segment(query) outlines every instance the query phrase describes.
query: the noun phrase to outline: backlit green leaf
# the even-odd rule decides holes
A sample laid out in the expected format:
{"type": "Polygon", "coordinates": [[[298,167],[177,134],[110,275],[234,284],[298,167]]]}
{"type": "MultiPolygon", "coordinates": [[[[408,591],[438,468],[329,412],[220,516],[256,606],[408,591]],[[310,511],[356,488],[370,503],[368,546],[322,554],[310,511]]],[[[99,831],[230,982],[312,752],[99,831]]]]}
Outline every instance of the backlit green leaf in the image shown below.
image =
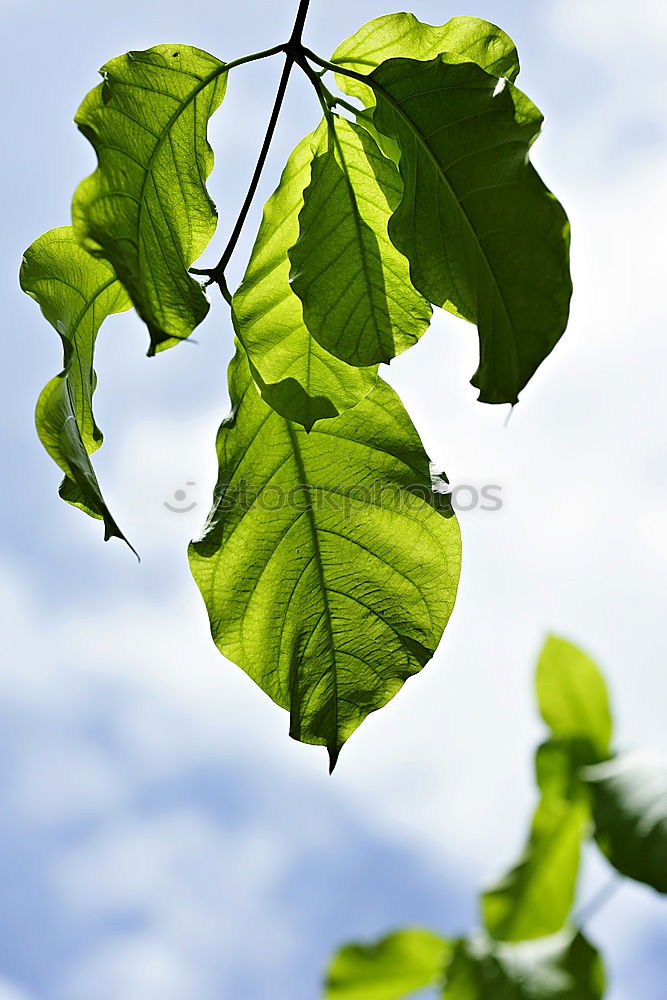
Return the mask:
{"type": "Polygon", "coordinates": [[[604,679],[594,662],[583,652],[567,641],[551,636],[542,650],[537,667],[537,694],[541,714],[555,737],[588,740],[600,759],[608,754],[612,730],[612,722],[607,691],[604,679]]]}
{"type": "Polygon", "coordinates": [[[588,831],[590,820],[590,808],[585,790],[575,778],[577,756],[572,744],[564,742],[549,742],[538,749],[536,760],[537,782],[541,792],[541,798],[535,813],[528,843],[519,862],[499,883],[482,895],[482,910],[486,929],[495,938],[508,941],[528,940],[554,934],[566,924],[575,896],[582,840],[588,831]]]}
{"type": "Polygon", "coordinates": [[[390,935],[374,944],[352,944],[345,947],[334,957],[328,969],[324,995],[327,1000],[396,1000],[410,996],[416,991],[435,984],[442,979],[445,962],[449,955],[449,944],[436,935],[424,930],[408,929],[390,935]]]}
{"type": "Polygon", "coordinates": [[[627,877],[646,883],[662,893],[667,893],[667,756],[646,750],[623,754],[583,771],[583,776],[591,790],[597,841],[615,868],[627,877]]]}
{"type": "Polygon", "coordinates": [[[106,539],[114,536],[124,539],[104,500],[89,457],[102,444],[102,435],[95,422],[92,409],[92,397],[96,383],[93,361],[94,346],[99,328],[108,315],[126,310],[132,305],[107,262],[94,259],[78,245],[69,226],[47,232],[33,243],[24,255],[20,275],[21,288],[39,304],[43,314],[61,337],[64,355],[64,370],[46,385],[39,397],[36,410],[36,426],[41,442],[66,476],[58,492],[65,500],[104,522],[106,539]]]}
{"type": "Polygon", "coordinates": [[[377,377],[377,368],[352,368],[331,355],[314,340],[303,321],[303,306],[291,287],[289,251],[299,237],[299,213],[303,205],[303,192],[309,182],[314,145],[318,145],[327,128],[324,122],[315,132],[302,140],[290,156],[277,189],[266,204],[261,225],[243,281],[232,300],[235,329],[248,354],[255,379],[265,400],[280,414],[310,429],[317,419],[333,417],[358,403],[372,389],[377,377]]]}
{"type": "MultiPolygon", "coordinates": [[[[440,27],[420,22],[412,13],[395,13],[372,19],[338,47],[332,57],[333,62],[364,75],[369,73],[383,62],[395,58],[407,58],[423,61],[431,60],[446,51],[452,60],[472,62],[497,77],[505,77],[513,81],[519,72],[519,61],[514,43],[502,30],[489,22],[472,17],[455,17],[440,27]]],[[[372,89],[360,81],[338,74],[337,82],[344,92],[361,99],[367,108],[375,103],[372,89]]]]}
{"type": "Polygon", "coordinates": [[[368,131],[332,113],[328,130],[320,130],[309,186],[304,193],[304,204],[299,216],[300,236],[290,253],[292,287],[302,301],[304,322],[315,339],[329,352],[352,366],[368,366],[391,360],[418,340],[430,323],[431,307],[411,284],[407,259],[393,247],[387,232],[388,221],[401,200],[402,184],[395,164],[383,155],[368,131]]]}
{"type": "Polygon", "coordinates": [[[138,312],[149,328],[151,354],[187,337],[206,315],[209,305],[201,284],[188,274],[188,268],[207,246],[215,230],[218,215],[204,185],[213,165],[213,154],[207,140],[207,122],[224,98],[227,76],[222,62],[199,49],[177,44],[163,45],[115,58],[102,67],[103,82],[87,96],[76,115],[75,122],[94,147],[99,161],[96,171],[78,186],[72,207],[74,232],[86,250],[111,262],[138,312]]]}
{"type": "Polygon", "coordinates": [[[496,79],[471,62],[454,64],[449,56],[426,62],[393,58],[370,73],[378,103],[373,118],[377,130],[398,142],[401,151],[399,166],[404,185],[403,197],[388,226],[393,244],[409,258],[414,286],[432,303],[451,309],[479,326],[480,364],[472,381],[485,403],[516,402],[518,394],[561,336],[567,323],[571,286],[568,263],[569,227],[564,211],[542,182],[528,159],[529,148],[539,132],[542,118],[535,106],[511,84],[496,79]]]}
{"type": "Polygon", "coordinates": [[[604,991],[604,972],[598,953],[582,935],[564,932],[550,937],[511,944],[494,942],[481,936],[469,941],[458,941],[447,970],[447,978],[443,997],[447,1000],[600,1000],[604,991]]]}
{"type": "Polygon", "coordinates": [[[244,669],[276,703],[290,711],[290,735],[295,739],[328,747],[332,768],[344,743],[369,713],[383,706],[432,657],[453,607],[460,565],[460,536],[448,499],[433,493],[428,460],[417,434],[395,393],[382,381],[361,403],[338,418],[320,423],[308,434],[298,425],[287,421],[262,401],[250,376],[243,352],[239,350],[230,367],[231,416],[223,422],[218,437],[219,477],[212,508],[201,539],[190,544],[191,569],[207,605],[213,637],[221,652],[244,669]]]}

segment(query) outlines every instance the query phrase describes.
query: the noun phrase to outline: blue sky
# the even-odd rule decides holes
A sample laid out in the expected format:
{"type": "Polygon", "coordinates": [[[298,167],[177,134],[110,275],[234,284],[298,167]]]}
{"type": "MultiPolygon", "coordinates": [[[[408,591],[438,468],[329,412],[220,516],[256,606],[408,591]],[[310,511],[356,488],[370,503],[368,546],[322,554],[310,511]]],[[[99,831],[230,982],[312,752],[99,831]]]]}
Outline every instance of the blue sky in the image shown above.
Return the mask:
{"type": "MultiPolygon", "coordinates": [[[[533,159],[565,204],[572,220],[575,296],[569,333],[527,389],[506,428],[504,409],[479,405],[467,380],[476,368],[475,331],[446,315],[437,316],[431,333],[388,371],[435,461],[455,484],[502,484],[503,511],[463,513],[464,566],[458,607],[433,663],[351,739],[331,780],[323,752],[288,740],[286,716],[215,650],[185,561],[185,544],[201,527],[215,475],[213,435],[228,406],[225,371],[233,346],[228,313],[218,300],[192,346],[145,359],[146,333],[131,314],[110,319],[99,341],[96,413],[106,439],[96,463],[111,508],[142,555],[141,567],[120,543],[102,544],[100,527],[57,499],[58,472],[42,452],[33,429],[34,400],[61,363],[59,341],[16,285],[21,252],[40,232],[68,222],[71,192],[95,164],[91,149],[70,122],[103,61],[126,50],[170,41],[196,44],[228,59],[276,43],[290,30],[292,5],[252,1],[205,6],[125,0],[107,5],[0,0],[4,77],[2,182],[5,195],[0,271],[6,346],[2,371],[4,464],[0,577],[3,666],[0,676],[0,867],[0,1000],[255,1000],[313,1000],[327,954],[350,937],[379,935],[403,924],[425,924],[450,935],[475,927],[475,894],[517,856],[533,802],[531,756],[540,733],[532,696],[532,667],[545,631],[556,631],[586,646],[603,666],[612,688],[619,746],[652,745],[666,750],[664,597],[667,583],[667,402],[663,296],[667,173],[665,7],[650,1],[469,2],[453,10],[428,0],[410,9],[430,24],[464,13],[491,19],[513,35],[522,59],[521,85],[547,115],[533,159]],[[195,510],[178,516],[162,505],[184,488],[195,510]]],[[[611,1000],[664,1000],[667,906],[643,887],[627,886],[587,928],[608,959],[611,1000]]],[[[220,210],[220,229],[206,261],[224,244],[252,169],[279,70],[279,63],[240,68],[210,129],[217,160],[210,187],[220,210]]],[[[238,279],[261,209],[288,151],[318,120],[307,86],[295,79],[254,213],[232,269],[238,279]]],[[[323,55],[366,20],[389,10],[377,0],[313,1],[306,38],[323,55]]],[[[585,865],[584,899],[609,876],[593,855],[585,865]]]]}

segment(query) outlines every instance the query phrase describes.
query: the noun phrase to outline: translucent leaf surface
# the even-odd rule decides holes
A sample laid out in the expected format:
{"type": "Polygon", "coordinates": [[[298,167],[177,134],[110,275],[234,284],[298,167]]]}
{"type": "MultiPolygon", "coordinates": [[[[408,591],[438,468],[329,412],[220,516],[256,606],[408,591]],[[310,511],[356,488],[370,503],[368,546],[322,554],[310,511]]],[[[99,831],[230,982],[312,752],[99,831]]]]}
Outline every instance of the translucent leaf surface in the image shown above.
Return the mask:
{"type": "Polygon", "coordinates": [[[302,303],[291,288],[289,251],[299,237],[299,213],[303,205],[303,193],[309,182],[314,147],[327,135],[324,122],[315,132],[302,140],[290,156],[277,189],[265,206],[262,222],[243,281],[232,301],[235,329],[248,354],[254,375],[263,397],[277,412],[309,429],[319,419],[334,417],[358,403],[372,388],[376,381],[377,367],[353,368],[331,355],[315,341],[304,323],[302,303]]]}
{"type": "Polygon", "coordinates": [[[105,503],[89,457],[102,444],[102,435],[93,417],[92,398],[96,382],[93,363],[95,341],[101,324],[108,315],[126,310],[132,305],[107,262],[94,259],[79,246],[69,226],[47,232],[33,243],[24,255],[20,275],[21,288],[39,304],[43,314],[60,336],[64,354],[63,371],[46,385],[39,397],[36,410],[36,426],[41,442],[66,476],[58,492],[65,500],[104,522],[106,539],[113,536],[125,539],[105,503]]]}
{"type": "Polygon", "coordinates": [[[373,944],[349,944],[334,957],[328,970],[324,994],[325,1000],[399,1000],[440,981],[449,951],[448,943],[431,932],[415,929],[408,929],[390,935],[373,944]]]}
{"type": "MultiPolygon", "coordinates": [[[[395,58],[408,58],[427,62],[446,51],[451,58],[475,63],[494,76],[515,79],[519,71],[519,61],[514,43],[501,29],[487,21],[472,17],[455,17],[441,26],[434,26],[420,22],[412,13],[395,13],[372,19],[338,47],[332,57],[332,61],[365,76],[383,62],[395,58]]],[[[361,99],[366,108],[374,104],[373,90],[362,82],[339,74],[336,81],[346,93],[361,99]]]]}
{"type": "Polygon", "coordinates": [[[519,393],[561,336],[567,323],[571,290],[569,271],[569,227],[564,211],[529,162],[528,149],[540,130],[542,118],[535,106],[511,84],[500,81],[472,63],[454,63],[441,58],[426,62],[397,58],[384,63],[370,74],[378,103],[373,118],[377,130],[397,142],[400,149],[399,169],[405,186],[402,199],[388,226],[393,244],[409,258],[414,286],[432,303],[451,309],[479,326],[480,364],[472,380],[484,402],[516,402],[519,393]]]}
{"type": "Polygon", "coordinates": [[[612,731],[612,722],[606,685],[603,677],[596,665],[586,654],[570,643],[560,638],[550,637],[545,644],[540,656],[537,669],[537,694],[541,714],[555,737],[583,740],[588,740],[600,759],[608,754],[612,731]]]}
{"type": "Polygon", "coordinates": [[[98,169],[77,188],[72,209],[75,234],[89,252],[110,261],[151,334],[149,354],[167,347],[188,336],[206,315],[209,305],[201,284],[188,274],[188,267],[203,253],[215,230],[218,215],[204,185],[213,165],[213,154],[207,140],[207,121],[224,98],[227,76],[222,62],[199,49],[175,43],[130,53],[111,60],[100,69],[104,81],[85,98],[74,120],[98,153],[98,169]]]}
{"type": "Polygon", "coordinates": [[[292,287],[303,303],[303,317],[308,330],[327,351],[351,365],[366,366],[389,361],[418,340],[430,323],[431,307],[411,284],[407,259],[395,249],[387,234],[388,220],[401,201],[402,183],[395,164],[382,153],[368,131],[333,114],[327,130],[321,130],[299,220],[300,237],[290,252],[292,287]]]}
{"type": "Polygon", "coordinates": [[[240,349],[230,367],[231,416],[223,422],[218,437],[219,476],[212,509],[202,537],[190,547],[191,568],[207,605],[213,637],[221,652],[244,669],[276,703],[290,711],[290,735],[301,741],[328,746],[332,768],[342,745],[369,713],[383,706],[433,655],[453,607],[460,565],[460,536],[447,498],[433,493],[428,460],[415,430],[394,392],[382,381],[358,406],[335,419],[320,423],[308,434],[299,425],[287,421],[263,402],[250,376],[244,354],[240,349]]]}
{"type": "Polygon", "coordinates": [[[566,924],[575,897],[582,841],[590,828],[590,810],[588,798],[581,784],[574,777],[578,759],[575,745],[564,742],[549,742],[539,748],[536,761],[537,782],[542,795],[534,816],[529,839],[520,861],[501,881],[482,896],[482,910],[486,928],[493,937],[507,941],[528,940],[554,934],[566,924]]]}

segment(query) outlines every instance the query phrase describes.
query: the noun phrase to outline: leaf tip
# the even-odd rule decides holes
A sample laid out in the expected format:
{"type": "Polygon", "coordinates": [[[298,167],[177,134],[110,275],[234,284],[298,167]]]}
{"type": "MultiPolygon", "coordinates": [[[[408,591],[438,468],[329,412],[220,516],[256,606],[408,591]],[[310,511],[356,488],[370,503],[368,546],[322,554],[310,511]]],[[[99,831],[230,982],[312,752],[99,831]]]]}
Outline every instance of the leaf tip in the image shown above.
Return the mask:
{"type": "Polygon", "coordinates": [[[334,744],[327,747],[329,758],[329,775],[332,775],[335,768],[342,748],[342,744],[334,744]]]}

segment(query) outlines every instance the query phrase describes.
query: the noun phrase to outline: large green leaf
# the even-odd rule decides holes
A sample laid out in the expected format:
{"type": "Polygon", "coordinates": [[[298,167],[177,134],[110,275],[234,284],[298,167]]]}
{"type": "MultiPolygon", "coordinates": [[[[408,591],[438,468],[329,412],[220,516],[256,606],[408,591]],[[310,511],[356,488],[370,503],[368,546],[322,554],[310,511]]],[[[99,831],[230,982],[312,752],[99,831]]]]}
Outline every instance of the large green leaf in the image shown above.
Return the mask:
{"type": "Polygon", "coordinates": [[[213,637],[221,652],[244,669],[276,703],[290,711],[290,736],[304,742],[328,746],[332,768],[342,745],[368,714],[386,704],[433,655],[453,607],[460,565],[460,536],[448,499],[433,492],[428,460],[417,434],[395,393],[382,380],[358,406],[335,419],[321,422],[308,434],[298,425],[287,421],[262,401],[251,379],[243,352],[239,350],[230,367],[231,416],[223,422],[218,437],[219,476],[212,509],[201,539],[190,544],[191,569],[207,605],[213,637]]]}
{"type": "Polygon", "coordinates": [[[392,246],[387,230],[389,219],[401,200],[402,184],[395,164],[382,153],[368,131],[332,113],[327,130],[320,130],[309,186],[304,193],[304,204],[299,216],[300,236],[290,253],[292,287],[302,301],[304,322],[315,339],[329,352],[352,366],[368,366],[391,360],[418,340],[430,323],[431,307],[411,284],[407,259],[392,246]]]}
{"type": "Polygon", "coordinates": [[[470,941],[464,940],[457,942],[447,970],[447,979],[443,995],[446,1000],[600,1000],[604,991],[604,971],[598,953],[582,935],[564,932],[550,937],[511,944],[494,942],[481,936],[470,941]]]}
{"type": "Polygon", "coordinates": [[[441,981],[450,946],[445,940],[427,930],[407,929],[390,935],[374,944],[352,944],[345,947],[334,957],[328,969],[324,994],[326,1000],[398,1000],[441,981]]]}
{"type": "Polygon", "coordinates": [[[647,750],[619,755],[615,758],[584,770],[583,775],[591,791],[597,839],[610,861],[623,875],[648,884],[660,892],[667,893],[667,756],[647,750]]]}
{"type": "Polygon", "coordinates": [[[560,638],[550,637],[546,642],[540,655],[537,668],[537,694],[541,714],[555,737],[589,741],[599,760],[608,754],[612,731],[612,722],[607,691],[604,679],[596,665],[586,654],[570,643],[560,638]]]}
{"type": "Polygon", "coordinates": [[[90,253],[110,261],[151,334],[149,354],[170,346],[188,336],[207,314],[209,304],[201,284],[188,274],[189,265],[205,250],[215,230],[218,215],[204,184],[213,166],[213,154],[207,140],[207,121],[224,98],[227,76],[223,62],[199,49],[179,44],[163,45],[115,58],[102,67],[103,82],[88,95],[77,112],[75,122],[94,147],[99,161],[96,171],[79,185],[73,201],[73,222],[76,236],[90,253]]]}
{"type": "Polygon", "coordinates": [[[579,757],[576,744],[564,741],[545,743],[538,751],[536,761],[537,782],[541,792],[541,798],[535,813],[528,843],[519,862],[499,883],[482,895],[482,910],[486,928],[494,938],[509,941],[528,940],[554,934],[566,924],[575,896],[582,840],[588,831],[590,820],[590,808],[584,788],[575,777],[579,757]]]}
{"type": "Polygon", "coordinates": [[[102,435],[93,417],[92,398],[96,383],[93,361],[94,345],[100,325],[108,315],[126,310],[132,305],[107,262],[94,259],[78,245],[69,226],[46,232],[25,251],[20,273],[21,288],[38,303],[44,316],[59,334],[63,345],[64,367],[60,374],[47,383],[39,397],[36,410],[36,426],[41,442],[66,476],[58,492],[65,500],[104,522],[106,539],[114,536],[124,539],[104,500],[89,457],[102,444],[102,435]]]}
{"type": "MultiPolygon", "coordinates": [[[[472,62],[497,77],[505,77],[513,81],[519,72],[519,61],[514,43],[502,30],[489,22],[472,17],[455,17],[440,27],[420,22],[412,13],[395,13],[372,19],[339,45],[332,57],[331,61],[365,76],[383,62],[395,58],[408,58],[425,62],[446,51],[452,60],[472,62]]],[[[339,74],[336,81],[346,93],[361,99],[367,108],[375,103],[372,89],[361,81],[339,74]]]]}
{"type": "Polygon", "coordinates": [[[235,329],[247,352],[255,379],[265,400],[280,414],[310,429],[318,419],[333,417],[354,406],[372,389],[377,377],[377,366],[365,369],[352,368],[331,355],[314,340],[304,323],[302,303],[291,288],[289,250],[299,237],[299,213],[303,205],[303,193],[309,181],[314,146],[326,135],[326,124],[322,123],[316,131],[302,140],[290,156],[277,189],[266,204],[261,225],[242,284],[233,297],[232,306],[235,329]]]}
{"type": "Polygon", "coordinates": [[[455,63],[449,55],[426,62],[393,58],[369,74],[378,101],[373,120],[378,131],[396,141],[400,148],[399,168],[404,184],[403,197],[388,226],[393,244],[409,258],[411,278],[417,289],[433,303],[451,309],[479,326],[480,363],[472,382],[480,391],[480,400],[491,403],[516,402],[518,394],[561,336],[567,323],[571,286],[568,263],[569,226],[563,209],[543,183],[528,159],[528,149],[540,130],[542,118],[535,106],[511,84],[499,80],[472,63],[455,63]]]}

